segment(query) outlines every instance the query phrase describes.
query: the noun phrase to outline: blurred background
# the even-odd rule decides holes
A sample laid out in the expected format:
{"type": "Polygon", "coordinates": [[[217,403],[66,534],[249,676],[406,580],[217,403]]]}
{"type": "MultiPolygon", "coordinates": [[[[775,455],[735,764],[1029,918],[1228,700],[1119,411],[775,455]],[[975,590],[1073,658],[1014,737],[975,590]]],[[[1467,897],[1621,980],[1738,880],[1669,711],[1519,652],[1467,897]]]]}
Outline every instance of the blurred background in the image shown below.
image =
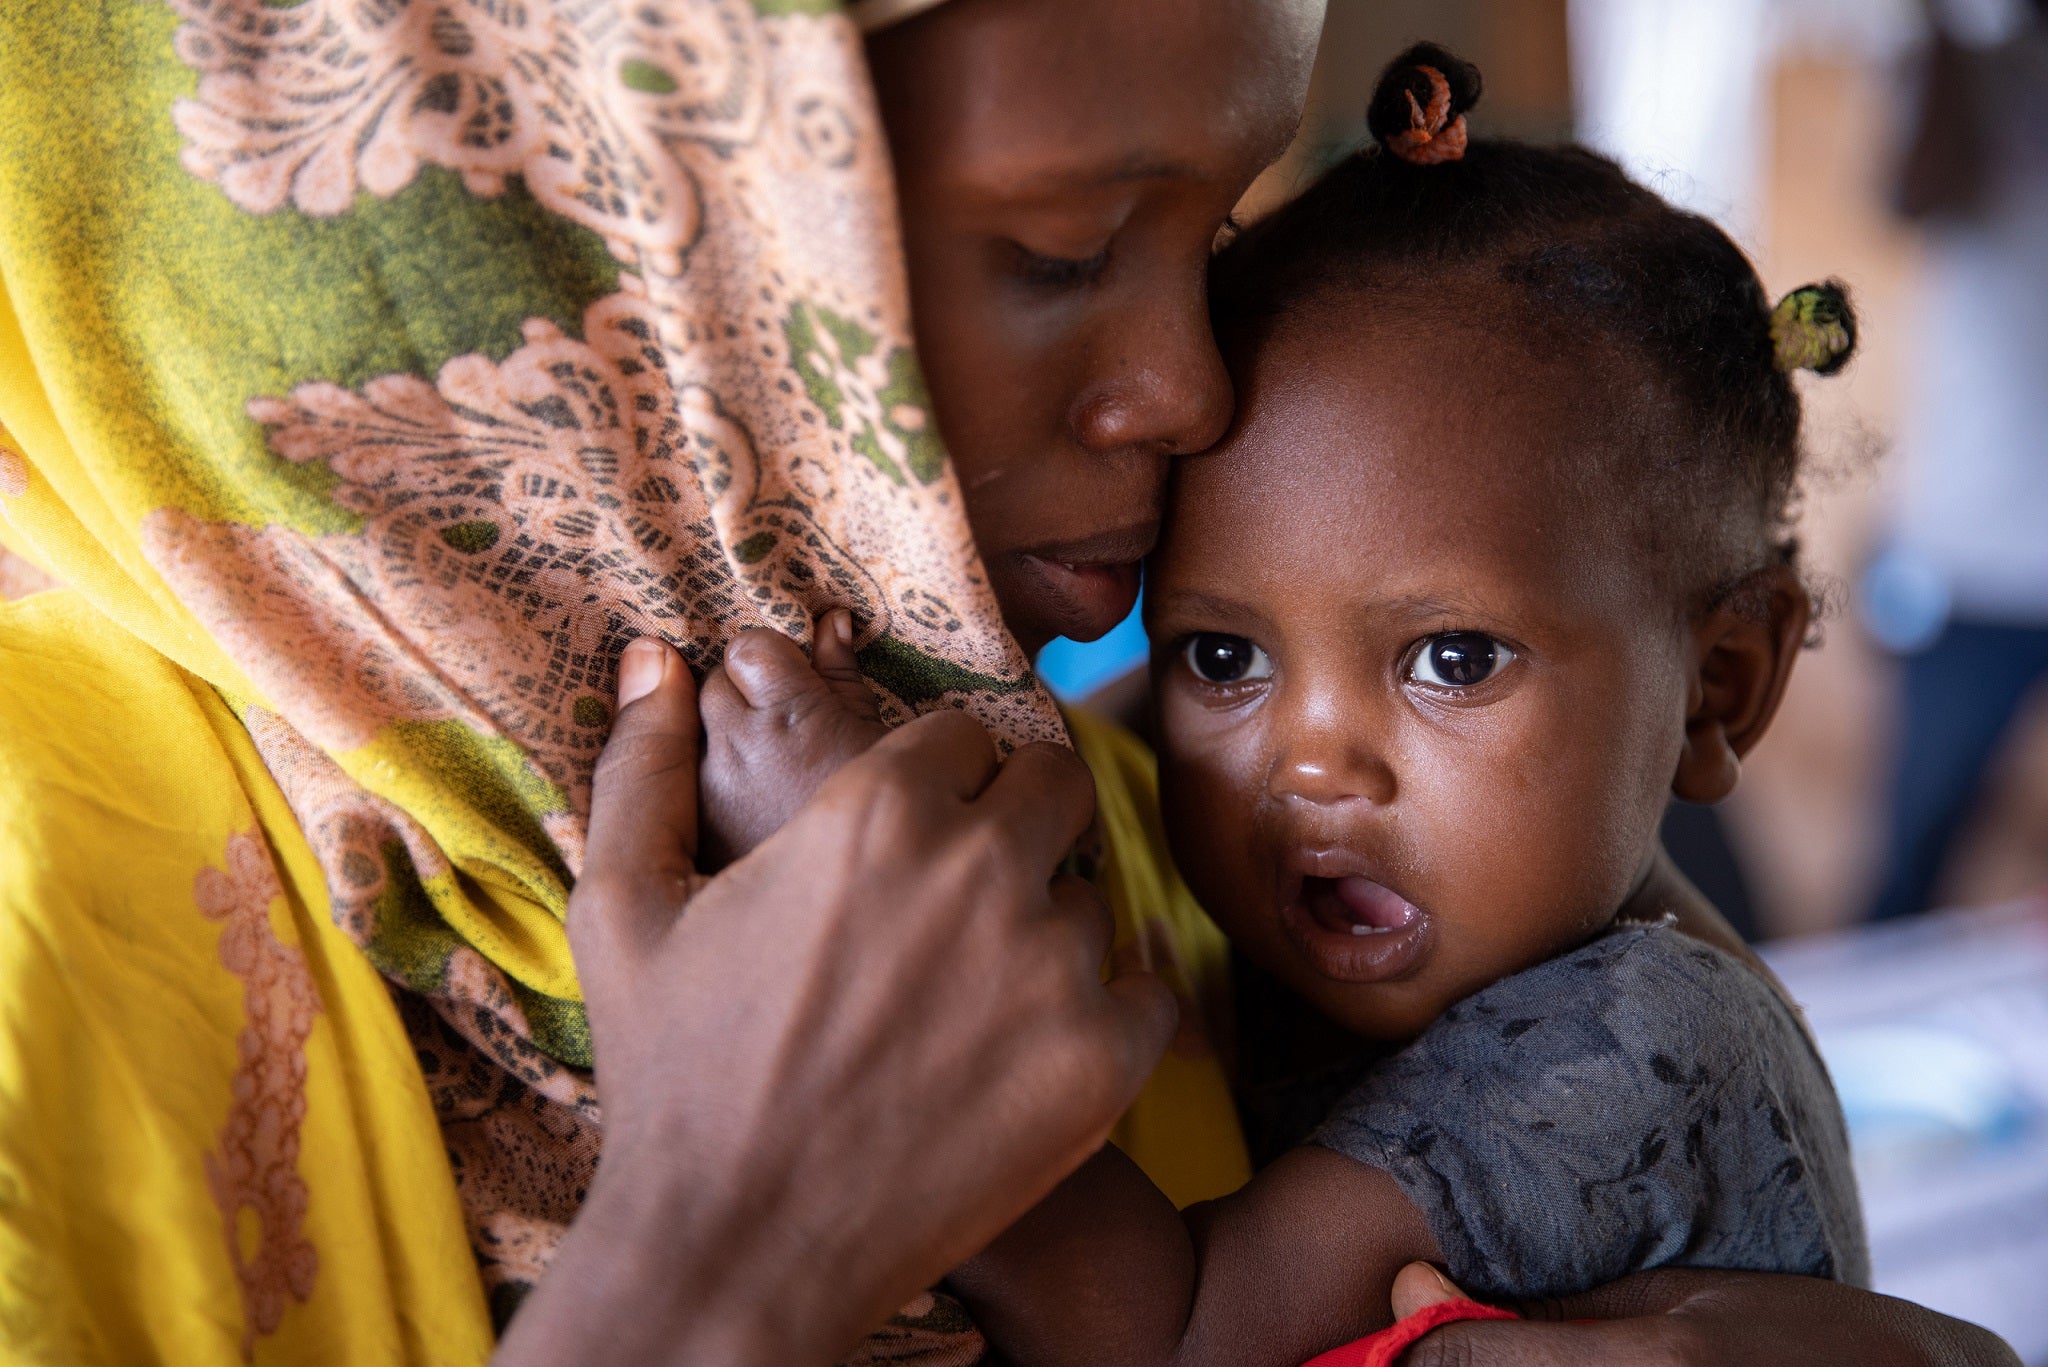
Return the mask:
{"type": "MultiPolygon", "coordinates": [[[[2048,20],[2032,0],[1332,0],[1307,119],[1292,153],[1255,187],[1241,217],[1272,207],[1364,139],[1364,110],[1379,69],[1411,41],[1432,38],[1476,62],[1486,79],[1474,134],[1588,141],[1668,198],[1716,219],[1751,253],[1772,295],[1829,275],[1850,284],[1862,321],[1859,357],[1842,376],[1805,384],[1810,455],[1801,538],[1830,605],[1822,644],[1802,659],[1780,717],[1727,804],[1672,812],[1665,837],[1682,864],[1763,950],[1806,1008],[1850,1115],[1880,1288],[1994,1327],[2031,1363],[2048,1364],[2048,683],[2048,20]]],[[[1093,646],[1054,642],[1040,670],[1066,698],[1089,696],[1143,664],[1144,634],[1134,621],[1093,646]]]]}

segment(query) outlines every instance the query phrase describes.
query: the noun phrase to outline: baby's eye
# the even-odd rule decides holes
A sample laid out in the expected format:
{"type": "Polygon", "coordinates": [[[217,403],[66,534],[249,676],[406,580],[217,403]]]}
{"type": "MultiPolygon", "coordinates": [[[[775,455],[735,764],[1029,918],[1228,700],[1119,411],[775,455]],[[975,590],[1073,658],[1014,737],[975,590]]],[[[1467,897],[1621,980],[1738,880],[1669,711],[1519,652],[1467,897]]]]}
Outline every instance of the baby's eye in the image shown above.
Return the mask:
{"type": "Polygon", "coordinates": [[[1427,638],[1410,667],[1410,678],[1415,682],[1439,688],[1463,688],[1475,686],[1489,679],[1514,658],[1513,652],[1492,637],[1476,632],[1450,632],[1427,638]]]}
{"type": "Polygon", "coordinates": [[[1190,638],[1185,649],[1185,658],[1189,667],[1197,677],[1214,684],[1227,684],[1267,678],[1272,674],[1272,661],[1262,649],[1246,638],[1218,633],[1199,633],[1190,638]]]}

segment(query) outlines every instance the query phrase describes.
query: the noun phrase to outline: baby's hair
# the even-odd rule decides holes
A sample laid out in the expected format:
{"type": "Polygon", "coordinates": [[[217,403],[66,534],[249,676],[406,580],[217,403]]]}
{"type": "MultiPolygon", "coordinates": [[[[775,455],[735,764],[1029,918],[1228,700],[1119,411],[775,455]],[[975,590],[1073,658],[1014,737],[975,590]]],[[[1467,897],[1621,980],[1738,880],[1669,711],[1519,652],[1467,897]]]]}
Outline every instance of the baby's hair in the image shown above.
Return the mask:
{"type": "Polygon", "coordinates": [[[1481,94],[1479,72],[1441,47],[1421,43],[1396,59],[1382,76],[1367,114],[1375,142],[1339,162],[1298,198],[1237,236],[1215,262],[1212,290],[1220,334],[1234,347],[1256,340],[1290,312],[1348,294],[1374,296],[1364,307],[1394,309],[1415,301],[1484,300],[1484,325],[1518,333],[1628,395],[1616,437],[1657,506],[1653,520],[1694,529],[1678,543],[1653,534],[1691,593],[1722,602],[1760,569],[1797,560],[1791,526],[1800,462],[1801,407],[1790,370],[1835,374],[1853,353],[1857,327],[1845,289],[1836,281],[1803,286],[1772,308],[1752,265],[1727,235],[1705,218],[1676,209],[1589,149],[1468,137],[1464,116],[1481,94]]]}

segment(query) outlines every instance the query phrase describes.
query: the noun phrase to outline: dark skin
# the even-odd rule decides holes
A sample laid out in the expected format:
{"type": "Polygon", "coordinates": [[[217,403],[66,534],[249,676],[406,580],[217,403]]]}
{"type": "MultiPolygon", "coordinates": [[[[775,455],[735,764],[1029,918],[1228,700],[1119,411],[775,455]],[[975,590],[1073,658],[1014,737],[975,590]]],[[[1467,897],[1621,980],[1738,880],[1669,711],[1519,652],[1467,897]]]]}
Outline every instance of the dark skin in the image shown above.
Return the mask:
{"type": "MultiPolygon", "coordinates": [[[[1575,460],[1573,389],[1540,360],[1480,332],[1442,341],[1449,361],[1423,384],[1345,385],[1342,376],[1398,376],[1413,338],[1361,332],[1357,348],[1331,354],[1329,321],[1312,319],[1268,350],[1250,376],[1240,429],[1220,453],[1185,466],[1155,579],[1155,636],[1165,642],[1236,628],[1289,666],[1223,700],[1166,644],[1159,672],[1170,784],[1211,788],[1177,829],[1191,866],[1218,848],[1211,906],[1241,887],[1253,891],[1224,918],[1243,945],[1277,920],[1267,830],[1336,817],[1351,847],[1369,847],[1372,826],[1406,818],[1430,843],[1405,864],[1484,866],[1500,877],[1423,879],[1413,892],[1442,924],[1427,954],[1391,983],[1333,983],[1305,978],[1287,935],[1266,935],[1266,962],[1354,1033],[1400,1038],[1481,982],[1578,942],[1615,917],[1712,916],[1656,846],[1654,814],[1666,789],[1703,802],[1727,795],[1776,706],[1805,631],[1809,600],[1790,573],[1767,572],[1754,611],[1684,612],[1679,584],[1643,570],[1636,543],[1607,507],[1549,475],[1555,462],[1575,460]],[[1491,691],[1460,700],[1423,695],[1401,667],[1417,640],[1477,622],[1519,650],[1491,691]],[[1454,795],[1493,787],[1576,800],[1470,808],[1454,795]],[[1319,739],[1317,697],[1335,705],[1355,746],[1331,756],[1319,739]],[[1455,598],[1474,618],[1412,620],[1422,592],[1455,598]],[[1344,525],[1353,556],[1332,557],[1304,506],[1344,525]],[[1342,778],[1384,770],[1414,778],[1377,799],[1342,778]],[[1216,745],[1229,715],[1275,744],[1216,745]],[[1191,689],[1196,722],[1176,721],[1175,687],[1191,689]],[[1265,619],[1212,618],[1222,598],[1265,619]],[[1531,751],[1537,770],[1501,783],[1531,751]],[[1359,462],[1329,457],[1365,445],[1359,462]]],[[[950,1282],[1011,1362],[1296,1363],[1457,1292],[1428,1262],[1440,1256],[1423,1217],[1384,1173],[1315,1147],[1287,1153],[1238,1194],[1179,1214],[1119,1152],[1107,1147],[950,1282]]],[[[1897,1301],[1810,1278],[1667,1271],[1644,1273],[1578,1299],[1524,1307],[1534,1323],[1457,1325],[1426,1338],[1409,1362],[1586,1363],[1803,1361],[1818,1351],[1896,1362],[2008,1361],[1991,1336],[1897,1301]]],[[[808,763],[827,770],[846,727],[872,724],[827,660],[819,674],[787,639],[765,634],[743,642],[738,692],[761,705],[706,707],[712,744],[776,752],[792,782],[808,763]]]]}
{"type": "MultiPolygon", "coordinates": [[[[1004,763],[956,717],[923,720],[862,755],[782,833],[714,880],[699,874],[694,786],[703,735],[687,671],[666,659],[644,693],[623,687],[619,719],[596,783],[589,855],[569,925],[593,1020],[608,1127],[606,1165],[547,1277],[521,1311],[497,1358],[502,1362],[828,1364],[857,1335],[1009,1224],[1097,1147],[1171,1035],[1170,997],[1142,974],[1103,984],[1096,970],[1107,914],[1088,892],[1045,884],[1063,851],[1017,841],[1016,812],[1049,832],[1092,810],[1092,791],[1073,756],[1033,746],[1004,763]],[[820,845],[859,835],[862,864],[854,881],[829,887],[814,876],[820,845]],[[947,897],[956,863],[972,850],[1006,850],[1008,875],[947,897]],[[871,820],[877,809],[948,812],[948,840],[871,820]],[[816,983],[788,971],[792,962],[818,965],[816,983]]],[[[1165,14],[1156,0],[953,0],[869,43],[900,185],[917,326],[936,405],[1008,623],[1030,649],[1060,630],[1087,639],[1109,628],[1127,600],[1116,581],[1081,604],[1015,551],[1047,546],[1116,566],[1143,556],[1160,510],[1169,459],[1213,441],[1231,400],[1202,311],[1205,279],[1185,264],[1206,253],[1228,210],[1299,119],[1320,12],[1316,5],[1181,3],[1165,14]],[[998,87],[977,138],[1015,140],[1078,185],[1110,163],[1155,160],[1153,109],[1233,110],[1200,145],[1165,149],[1200,174],[1135,180],[1147,233],[1115,235],[1107,267],[1062,306],[1018,307],[999,267],[1026,229],[971,213],[977,181],[1000,200],[1009,172],[975,172],[976,144],[939,142],[998,87]],[[1093,63],[1091,131],[1125,135],[1084,163],[1064,123],[1067,73],[1093,63]],[[1211,36],[1204,46],[1174,46],[1187,25],[1211,36]]],[[[1829,1344],[1914,1352],[1956,1325],[1926,1312],[1884,1320],[1837,1299],[1813,1323],[1829,1344]]],[[[1573,1361],[1641,1362],[1640,1335],[1617,1328],[1610,1358],[1575,1342],[1573,1361]]],[[[1732,1343],[1748,1309],[1778,1291],[1725,1298],[1732,1343]]],[[[1642,1315],[1682,1311],[1693,1297],[1632,1301],[1642,1315]]],[[[1996,1362],[1947,1354],[1901,1360],[1996,1362]]]]}
{"type": "Polygon", "coordinates": [[[962,481],[975,538],[1009,626],[1029,653],[1059,634],[1093,640],[1126,616],[1137,596],[1137,562],[1154,544],[1169,458],[1212,446],[1231,417],[1230,386],[1207,319],[1206,267],[1217,232],[1256,174],[1285,150],[1299,115],[1321,19],[1321,4],[1268,0],[978,0],[949,4],[869,44],[897,164],[918,342],[944,435],[962,481]]]}

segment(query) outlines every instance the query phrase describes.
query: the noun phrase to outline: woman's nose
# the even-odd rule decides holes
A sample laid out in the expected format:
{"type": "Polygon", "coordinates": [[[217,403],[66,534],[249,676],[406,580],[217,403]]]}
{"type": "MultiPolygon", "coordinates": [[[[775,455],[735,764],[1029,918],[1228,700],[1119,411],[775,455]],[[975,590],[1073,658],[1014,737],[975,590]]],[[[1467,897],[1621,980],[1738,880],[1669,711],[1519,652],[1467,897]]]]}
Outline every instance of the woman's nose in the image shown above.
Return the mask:
{"type": "Polygon", "coordinates": [[[1074,414],[1075,437],[1085,449],[1104,455],[1136,450],[1164,456],[1191,454],[1212,447],[1226,431],[1233,407],[1231,385],[1212,332],[1205,300],[1196,288],[1192,307],[1184,300],[1167,309],[1135,309],[1117,312],[1096,342],[1097,376],[1084,392],[1074,414]]]}

